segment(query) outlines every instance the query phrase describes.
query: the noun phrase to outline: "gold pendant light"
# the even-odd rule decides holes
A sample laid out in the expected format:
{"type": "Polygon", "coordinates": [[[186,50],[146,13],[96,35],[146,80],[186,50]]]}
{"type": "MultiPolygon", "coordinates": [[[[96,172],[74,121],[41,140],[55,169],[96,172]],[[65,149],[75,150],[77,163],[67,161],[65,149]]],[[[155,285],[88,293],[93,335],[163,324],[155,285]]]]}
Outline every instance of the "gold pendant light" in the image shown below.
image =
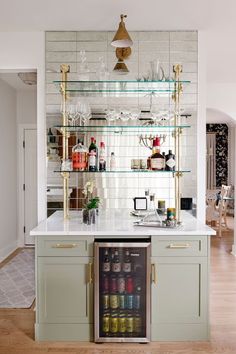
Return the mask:
{"type": "Polygon", "coordinates": [[[124,18],[127,18],[127,15],[120,14],[121,20],[120,24],[119,22],[119,27],[111,43],[112,46],[122,48],[131,47],[133,44],[133,42],[130,37],[125,27],[124,18]]]}

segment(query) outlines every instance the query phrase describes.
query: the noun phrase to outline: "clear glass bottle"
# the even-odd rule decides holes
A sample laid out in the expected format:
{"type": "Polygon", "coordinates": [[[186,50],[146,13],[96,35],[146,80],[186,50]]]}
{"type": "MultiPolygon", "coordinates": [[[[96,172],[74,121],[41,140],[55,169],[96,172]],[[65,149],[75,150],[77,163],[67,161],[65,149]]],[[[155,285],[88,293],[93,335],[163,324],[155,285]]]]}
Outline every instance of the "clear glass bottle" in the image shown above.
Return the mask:
{"type": "Polygon", "coordinates": [[[99,171],[106,171],[106,167],[105,152],[105,144],[104,142],[100,142],[99,157],[99,171]]]}
{"type": "Polygon", "coordinates": [[[153,223],[161,225],[162,223],[162,221],[157,211],[155,204],[155,194],[151,194],[150,196],[149,207],[148,211],[146,215],[142,220],[142,222],[149,223],[153,224],[153,223]]]}

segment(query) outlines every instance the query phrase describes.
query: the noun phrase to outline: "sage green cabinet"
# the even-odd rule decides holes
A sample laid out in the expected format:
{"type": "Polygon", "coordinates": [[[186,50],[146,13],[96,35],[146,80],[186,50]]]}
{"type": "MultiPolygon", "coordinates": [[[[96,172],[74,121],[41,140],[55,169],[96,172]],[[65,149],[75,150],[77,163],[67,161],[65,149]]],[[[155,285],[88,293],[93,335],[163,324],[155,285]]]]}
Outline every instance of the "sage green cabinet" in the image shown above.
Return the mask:
{"type": "Polygon", "coordinates": [[[93,323],[93,289],[90,278],[90,270],[92,263],[92,258],[84,257],[38,257],[38,306],[40,310],[38,314],[38,319],[40,323],[93,323]]]}
{"type": "Polygon", "coordinates": [[[208,266],[207,257],[152,257],[152,277],[153,279],[151,293],[151,326],[152,330],[151,337],[152,341],[159,340],[208,340],[208,266]]]}

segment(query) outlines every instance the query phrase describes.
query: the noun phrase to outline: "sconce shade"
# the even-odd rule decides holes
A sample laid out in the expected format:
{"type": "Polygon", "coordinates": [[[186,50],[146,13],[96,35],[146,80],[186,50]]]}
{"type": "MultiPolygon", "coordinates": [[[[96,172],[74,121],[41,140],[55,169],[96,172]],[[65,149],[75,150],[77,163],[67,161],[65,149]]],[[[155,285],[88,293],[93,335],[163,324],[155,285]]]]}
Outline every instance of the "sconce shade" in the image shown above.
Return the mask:
{"type": "Polygon", "coordinates": [[[131,47],[133,44],[133,42],[130,37],[125,27],[125,24],[123,20],[124,17],[127,17],[127,15],[121,15],[121,22],[119,23],[119,27],[111,43],[111,45],[115,47],[122,48],[131,47]]]}

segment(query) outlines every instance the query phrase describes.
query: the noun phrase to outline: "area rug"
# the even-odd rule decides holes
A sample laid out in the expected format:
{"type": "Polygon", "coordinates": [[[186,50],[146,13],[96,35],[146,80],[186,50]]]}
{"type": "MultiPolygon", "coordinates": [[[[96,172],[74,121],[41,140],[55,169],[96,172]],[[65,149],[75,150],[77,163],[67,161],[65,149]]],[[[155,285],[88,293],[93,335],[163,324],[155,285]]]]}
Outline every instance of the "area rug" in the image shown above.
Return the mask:
{"type": "Polygon", "coordinates": [[[35,297],[35,288],[34,273],[35,269],[34,258],[34,249],[22,249],[19,253],[2,267],[0,269],[0,308],[27,308],[31,307],[35,297]]]}

